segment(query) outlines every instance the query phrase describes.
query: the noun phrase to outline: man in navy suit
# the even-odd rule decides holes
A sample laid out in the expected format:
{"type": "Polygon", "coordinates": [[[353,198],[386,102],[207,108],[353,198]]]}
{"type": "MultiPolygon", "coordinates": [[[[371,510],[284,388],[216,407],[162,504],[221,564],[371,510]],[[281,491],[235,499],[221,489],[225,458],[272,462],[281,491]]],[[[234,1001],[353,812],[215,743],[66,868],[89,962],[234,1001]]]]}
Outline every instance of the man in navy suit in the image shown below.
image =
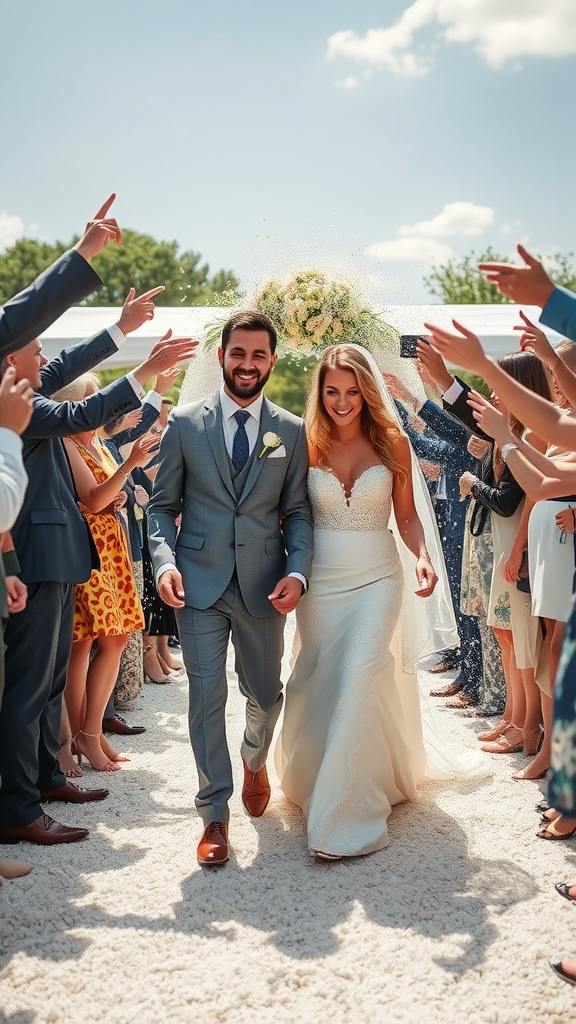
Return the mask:
{"type": "Polygon", "coordinates": [[[94,565],[95,550],[85,522],[78,507],[75,487],[61,438],[98,427],[140,405],[146,380],[191,355],[196,344],[188,339],[170,339],[171,331],[154,347],[148,359],[128,375],[81,402],[56,403],[46,398],[115,352],[125,336],[153,315],[152,296],[158,289],[137,299],[130,293],[117,324],[46,363],[37,338],[5,360],[16,369],[17,377],[27,377],[35,389],[34,414],[24,436],[24,462],[30,481],[24,503],[12,532],[21,565],[21,577],[28,587],[27,609],[10,619],[6,632],[6,674],[4,700],[0,715],[0,842],[18,842],[21,838],[46,845],[77,840],[87,834],[87,829],[68,829],[43,813],[40,798],[79,802],[106,797],[107,789],[87,791],[67,782],[57,763],[61,701],[72,637],[74,583],[87,581],[94,565]]]}

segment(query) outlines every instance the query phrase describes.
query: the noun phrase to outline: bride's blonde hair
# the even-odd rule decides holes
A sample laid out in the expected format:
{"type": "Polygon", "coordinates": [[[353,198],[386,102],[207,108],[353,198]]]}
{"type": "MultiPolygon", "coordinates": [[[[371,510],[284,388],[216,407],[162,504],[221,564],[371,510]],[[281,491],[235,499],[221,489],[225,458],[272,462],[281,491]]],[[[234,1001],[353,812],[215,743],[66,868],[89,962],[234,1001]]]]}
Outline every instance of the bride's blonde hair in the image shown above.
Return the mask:
{"type": "Polygon", "coordinates": [[[313,379],[307,401],[305,413],[306,430],[309,444],[317,449],[320,458],[324,458],[331,449],[330,427],[332,422],[325,409],[323,398],[323,390],[327,372],[332,369],[350,370],[354,375],[363,398],[361,417],[361,432],[367,437],[380,460],[404,484],[407,479],[406,471],[395,455],[395,447],[405,435],[400,425],[384,403],[380,387],[364,354],[353,345],[342,344],[328,347],[323,353],[313,379]]]}

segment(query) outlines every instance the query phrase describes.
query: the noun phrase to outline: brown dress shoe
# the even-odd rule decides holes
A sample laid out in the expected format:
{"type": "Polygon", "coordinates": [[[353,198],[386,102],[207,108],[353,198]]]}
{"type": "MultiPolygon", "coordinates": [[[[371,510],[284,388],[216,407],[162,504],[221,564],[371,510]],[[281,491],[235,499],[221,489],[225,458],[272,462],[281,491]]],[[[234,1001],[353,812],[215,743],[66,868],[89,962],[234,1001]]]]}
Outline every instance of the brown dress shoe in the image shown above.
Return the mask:
{"type": "Polygon", "coordinates": [[[84,803],[103,799],[109,795],[109,791],[107,788],[87,789],[81,787],[73,783],[69,782],[61,786],[50,790],[42,791],[40,795],[42,801],[58,801],[76,803],[84,803]]]}
{"type": "Polygon", "coordinates": [[[119,714],[112,717],[103,719],[102,726],[104,732],[112,733],[120,735],[134,735],[144,733],[146,728],[140,725],[129,725],[119,714]]]}
{"type": "Polygon", "coordinates": [[[229,853],[228,844],[228,826],[221,822],[212,822],[205,829],[197,848],[197,855],[198,863],[203,866],[222,865],[228,860],[229,853]]]}
{"type": "Polygon", "coordinates": [[[249,769],[243,759],[244,775],[244,781],[242,793],[242,800],[247,813],[254,817],[258,817],[262,816],[270,800],[271,791],[267,773],[266,766],[262,767],[259,771],[255,772],[249,769]]]}
{"type": "Polygon", "coordinates": [[[438,689],[430,691],[430,696],[439,697],[451,697],[459,693],[462,688],[460,683],[456,680],[451,683],[438,689]]]}
{"type": "Polygon", "coordinates": [[[446,707],[460,709],[467,708],[474,705],[474,699],[470,696],[464,693],[459,693],[454,699],[446,701],[446,707]]]}
{"type": "Polygon", "coordinates": [[[71,827],[66,826],[56,821],[49,816],[45,814],[29,824],[25,825],[11,826],[5,825],[0,827],[0,842],[7,844],[14,844],[24,840],[41,845],[51,845],[74,842],[83,838],[89,834],[89,830],[85,828],[71,827]]]}

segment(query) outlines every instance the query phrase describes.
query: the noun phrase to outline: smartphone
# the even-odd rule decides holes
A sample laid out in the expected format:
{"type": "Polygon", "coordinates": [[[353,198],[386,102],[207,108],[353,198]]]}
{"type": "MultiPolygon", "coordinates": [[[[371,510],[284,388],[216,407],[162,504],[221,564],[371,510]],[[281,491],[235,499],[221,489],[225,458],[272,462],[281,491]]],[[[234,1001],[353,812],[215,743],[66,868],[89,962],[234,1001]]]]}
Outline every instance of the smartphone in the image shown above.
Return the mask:
{"type": "Polygon", "coordinates": [[[400,356],[403,358],[417,358],[417,342],[421,341],[425,344],[430,344],[423,336],[409,335],[401,335],[400,340],[400,356]]]}

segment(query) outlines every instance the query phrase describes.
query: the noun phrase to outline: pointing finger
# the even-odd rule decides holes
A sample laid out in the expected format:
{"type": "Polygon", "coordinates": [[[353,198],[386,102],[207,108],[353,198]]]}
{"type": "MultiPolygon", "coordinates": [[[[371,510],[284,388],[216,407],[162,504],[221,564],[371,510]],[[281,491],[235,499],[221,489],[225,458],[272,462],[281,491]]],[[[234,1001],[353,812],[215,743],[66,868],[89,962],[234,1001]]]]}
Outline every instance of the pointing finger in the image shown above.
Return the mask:
{"type": "Polygon", "coordinates": [[[97,220],[105,218],[108,212],[116,197],[116,193],[112,193],[95,215],[93,219],[97,220]]]}
{"type": "Polygon", "coordinates": [[[139,296],[139,301],[145,301],[153,297],[161,292],[165,290],[165,286],[161,285],[153,288],[139,296]]]}

